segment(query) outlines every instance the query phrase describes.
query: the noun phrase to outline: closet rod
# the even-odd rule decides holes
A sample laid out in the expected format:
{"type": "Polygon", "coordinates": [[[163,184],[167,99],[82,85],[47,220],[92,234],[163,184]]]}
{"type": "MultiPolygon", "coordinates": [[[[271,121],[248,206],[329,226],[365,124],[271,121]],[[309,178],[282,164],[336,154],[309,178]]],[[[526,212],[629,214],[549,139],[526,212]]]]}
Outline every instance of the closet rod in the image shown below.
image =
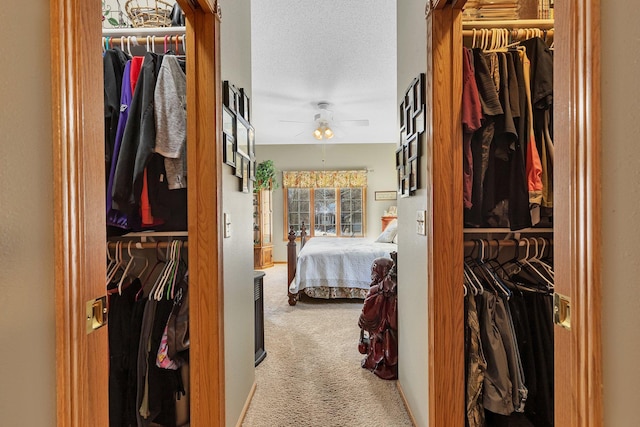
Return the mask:
{"type": "Polygon", "coordinates": [[[509,29],[518,29],[535,28],[543,30],[554,29],[554,20],[550,19],[546,20],[540,20],[532,19],[530,20],[506,20],[484,21],[463,21],[463,30],[476,29],[506,28],[509,29]]]}
{"type": "MultiPolygon", "coordinates": [[[[171,245],[171,242],[166,241],[154,242],[133,242],[132,240],[131,249],[155,249],[156,247],[160,249],[165,249],[171,245]]],[[[109,250],[116,250],[116,242],[109,242],[108,245],[109,250]]],[[[123,251],[127,251],[128,247],[128,242],[123,241],[121,247],[123,251]]],[[[183,240],[182,248],[188,248],[188,242],[183,240]]]]}
{"type": "Polygon", "coordinates": [[[184,35],[186,32],[186,27],[183,26],[179,27],[165,27],[143,28],[111,28],[102,30],[102,37],[113,37],[130,36],[143,37],[150,36],[163,37],[166,35],[184,35]]]}
{"type": "MultiPolygon", "coordinates": [[[[485,246],[489,246],[494,248],[498,247],[498,241],[500,248],[507,247],[514,247],[518,242],[518,246],[526,246],[527,242],[525,237],[525,239],[509,240],[498,240],[494,239],[490,240],[484,240],[485,246]]],[[[476,242],[471,240],[469,241],[464,241],[464,249],[477,247],[480,245],[476,242]]],[[[553,239],[546,239],[546,245],[553,245],[553,239]]],[[[531,248],[535,248],[535,242],[530,242],[529,245],[531,248]]],[[[539,242],[538,246],[539,247],[543,244],[539,242]]]]}
{"type": "MultiPolygon", "coordinates": [[[[554,37],[554,28],[549,29],[537,28],[530,27],[530,28],[509,29],[511,37],[518,39],[525,37],[527,35],[527,31],[538,30],[545,31],[547,37],[554,37]]],[[[474,36],[474,29],[466,29],[462,31],[463,37],[470,37],[474,36]]],[[[480,37],[480,34],[477,30],[475,33],[476,37],[480,37]]],[[[502,27],[494,27],[494,29],[499,29],[502,27]]],[[[488,34],[491,36],[491,33],[488,34]]]]}
{"type": "MultiPolygon", "coordinates": [[[[132,46],[146,46],[147,42],[148,41],[151,43],[158,44],[165,44],[165,37],[167,37],[167,44],[179,42],[182,43],[185,39],[185,35],[173,35],[159,36],[155,36],[143,36],[145,37],[137,36],[109,37],[108,41],[110,46],[116,46],[127,45],[127,42],[132,42],[134,37],[135,37],[135,43],[132,44],[132,46]],[[149,40],[147,40],[147,37],[150,37],[149,40]]],[[[103,41],[107,38],[103,36],[103,41]]]]}

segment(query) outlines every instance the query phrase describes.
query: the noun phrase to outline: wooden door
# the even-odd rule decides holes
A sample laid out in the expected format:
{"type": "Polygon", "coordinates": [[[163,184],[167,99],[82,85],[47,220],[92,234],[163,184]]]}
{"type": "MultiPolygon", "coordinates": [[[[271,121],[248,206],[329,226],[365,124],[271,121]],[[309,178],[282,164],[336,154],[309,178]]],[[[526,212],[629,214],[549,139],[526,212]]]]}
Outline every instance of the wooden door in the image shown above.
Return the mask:
{"type": "Polygon", "coordinates": [[[102,86],[94,83],[102,80],[102,63],[100,53],[100,3],[96,1],[75,1],[53,0],[51,4],[52,91],[53,117],[54,171],[56,348],[57,426],[108,426],[107,381],[108,367],[107,329],[103,327],[89,334],[86,329],[86,303],[105,294],[105,248],[106,238],[104,188],[104,119],[102,86]],[[96,25],[81,25],[95,21],[96,25]]]}
{"type": "Polygon", "coordinates": [[[602,391],[601,310],[600,247],[601,218],[600,211],[600,104],[600,2],[596,0],[577,0],[568,2],[556,2],[556,30],[554,60],[554,114],[555,130],[556,163],[554,185],[556,198],[554,243],[556,293],[568,296],[571,302],[571,330],[555,326],[555,417],[557,426],[594,426],[603,424],[602,391]]]}
{"type": "MultiPolygon", "coordinates": [[[[53,119],[55,250],[57,425],[63,427],[108,426],[108,364],[107,327],[86,334],[86,303],[105,294],[104,283],[105,278],[104,157],[103,103],[102,84],[102,62],[100,54],[100,2],[83,0],[51,0],[52,115],[53,119]]],[[[190,292],[194,296],[190,305],[191,365],[191,426],[225,425],[224,378],[224,343],[222,319],[222,281],[220,243],[220,219],[221,193],[218,189],[221,175],[220,129],[221,87],[219,63],[219,13],[217,1],[206,0],[196,1],[178,0],[187,16],[187,54],[189,58],[187,96],[189,169],[191,178],[188,203],[189,235],[190,292]]]]}
{"type": "MultiPolygon", "coordinates": [[[[557,292],[570,298],[571,329],[555,326],[555,424],[564,427],[602,425],[602,371],[600,325],[600,193],[599,186],[600,114],[599,25],[600,3],[596,0],[579,0],[572,2],[556,2],[554,72],[555,174],[554,251],[557,292]]],[[[460,13],[465,1],[430,0],[427,4],[427,108],[430,112],[427,121],[428,178],[430,195],[428,263],[431,267],[428,278],[429,356],[429,425],[458,427],[464,424],[463,341],[461,267],[462,223],[461,170],[461,137],[459,132],[461,95],[461,29],[460,13]]]]}

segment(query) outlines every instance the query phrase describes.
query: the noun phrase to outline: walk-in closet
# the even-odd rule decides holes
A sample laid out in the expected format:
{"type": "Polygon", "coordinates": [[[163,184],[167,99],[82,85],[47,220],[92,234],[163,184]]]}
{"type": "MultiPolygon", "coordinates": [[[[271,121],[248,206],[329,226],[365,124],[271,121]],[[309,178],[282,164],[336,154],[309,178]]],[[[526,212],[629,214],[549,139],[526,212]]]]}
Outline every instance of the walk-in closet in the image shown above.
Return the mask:
{"type": "Polygon", "coordinates": [[[109,425],[118,427],[147,425],[184,426],[189,424],[189,270],[188,261],[186,113],[186,39],[184,26],[160,22],[158,28],[119,28],[103,30],[105,138],[105,215],[107,243],[106,289],[109,312],[109,425]]]}
{"type": "MultiPolygon", "coordinates": [[[[588,405],[577,393],[580,388],[593,390],[594,383],[573,384],[568,361],[573,360],[587,372],[594,366],[581,360],[576,348],[590,348],[601,338],[586,314],[599,303],[594,293],[595,282],[575,270],[582,254],[594,249],[578,236],[593,233],[593,224],[575,216],[587,207],[586,202],[576,203],[573,185],[579,184],[584,196],[590,189],[587,168],[578,165],[578,151],[587,166],[593,168],[590,133],[578,142],[575,135],[580,125],[575,109],[591,93],[575,85],[576,40],[591,40],[575,19],[586,11],[558,3],[555,10],[530,17],[505,15],[508,2],[433,2],[427,5],[428,97],[432,113],[427,126],[434,136],[427,144],[432,159],[429,165],[431,226],[433,230],[428,259],[429,266],[430,422],[435,425],[449,425],[453,413],[458,426],[538,426],[569,425],[575,405],[588,405]],[[580,339],[572,338],[576,328],[583,328],[580,339]],[[576,299],[581,314],[576,322],[576,299]]],[[[590,416],[600,410],[596,407],[586,412],[590,416]]],[[[586,108],[584,114],[598,114],[586,108]]]]}

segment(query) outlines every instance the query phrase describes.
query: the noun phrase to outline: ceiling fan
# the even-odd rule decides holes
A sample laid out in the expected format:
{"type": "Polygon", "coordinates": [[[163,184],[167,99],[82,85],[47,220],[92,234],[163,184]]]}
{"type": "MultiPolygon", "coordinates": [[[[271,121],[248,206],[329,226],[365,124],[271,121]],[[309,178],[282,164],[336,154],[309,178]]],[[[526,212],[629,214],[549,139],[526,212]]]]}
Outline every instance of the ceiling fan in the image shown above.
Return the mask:
{"type": "MultiPolygon", "coordinates": [[[[333,138],[335,134],[333,129],[334,127],[338,128],[344,126],[369,126],[369,119],[349,120],[334,120],[333,111],[329,109],[331,104],[326,101],[321,101],[314,104],[318,112],[314,114],[312,125],[314,126],[312,133],[313,137],[319,140],[333,138]]],[[[280,120],[280,122],[287,123],[310,123],[306,121],[280,120]]],[[[295,136],[298,136],[304,133],[304,130],[303,132],[295,136]]]]}

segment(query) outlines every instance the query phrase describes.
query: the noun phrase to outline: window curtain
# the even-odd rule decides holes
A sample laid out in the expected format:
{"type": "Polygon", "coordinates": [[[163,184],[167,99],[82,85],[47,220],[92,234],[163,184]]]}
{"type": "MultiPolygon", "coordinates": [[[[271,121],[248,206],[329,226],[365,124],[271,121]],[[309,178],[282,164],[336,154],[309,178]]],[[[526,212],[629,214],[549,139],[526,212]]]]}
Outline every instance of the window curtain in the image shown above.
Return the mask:
{"type": "Polygon", "coordinates": [[[350,171],[283,171],[283,187],[294,188],[338,188],[367,187],[367,174],[366,170],[352,170],[350,171]]]}

